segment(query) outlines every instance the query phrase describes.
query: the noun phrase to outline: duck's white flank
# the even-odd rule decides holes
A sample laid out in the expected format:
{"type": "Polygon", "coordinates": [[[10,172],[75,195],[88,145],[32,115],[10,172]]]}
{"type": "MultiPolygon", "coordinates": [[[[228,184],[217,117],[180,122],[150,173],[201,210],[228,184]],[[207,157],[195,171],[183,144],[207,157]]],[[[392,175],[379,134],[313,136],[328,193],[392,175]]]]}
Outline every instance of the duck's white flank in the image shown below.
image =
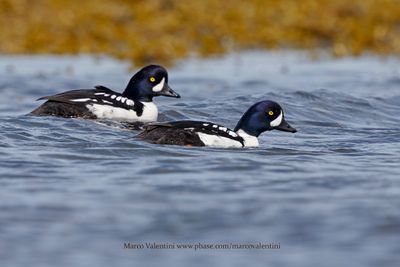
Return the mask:
{"type": "Polygon", "coordinates": [[[142,102],[144,105],[143,109],[143,113],[141,116],[137,116],[136,111],[129,109],[125,109],[109,105],[89,104],[85,106],[92,112],[97,118],[102,119],[124,120],[129,121],[135,121],[150,122],[157,121],[158,113],[158,109],[156,105],[152,102],[142,102]]]}
{"type": "Polygon", "coordinates": [[[242,144],[238,141],[224,137],[223,137],[216,135],[212,135],[199,132],[197,134],[202,142],[207,146],[216,147],[242,147],[242,144]]]}

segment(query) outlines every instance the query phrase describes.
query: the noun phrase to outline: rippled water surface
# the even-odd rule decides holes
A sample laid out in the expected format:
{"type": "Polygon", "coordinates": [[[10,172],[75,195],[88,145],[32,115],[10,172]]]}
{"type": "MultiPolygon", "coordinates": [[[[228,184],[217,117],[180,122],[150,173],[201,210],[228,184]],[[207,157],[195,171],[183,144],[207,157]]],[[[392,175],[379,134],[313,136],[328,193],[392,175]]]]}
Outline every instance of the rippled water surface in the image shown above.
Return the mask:
{"type": "Polygon", "coordinates": [[[40,104],[34,100],[41,96],[77,88],[89,88],[100,83],[121,92],[131,75],[126,63],[103,58],[79,57],[0,57],[0,252],[1,266],[176,266],[177,261],[186,266],[254,266],[258,264],[281,266],[397,266],[400,255],[400,60],[371,57],[311,60],[302,53],[269,53],[253,52],[207,60],[187,60],[170,69],[170,86],[182,95],[181,99],[157,98],[161,120],[190,119],[208,120],[233,127],[244,111],[256,101],[270,99],[279,102],[285,108],[287,120],[299,131],[295,134],[275,131],[262,134],[259,149],[241,149],[190,148],[147,144],[133,138],[138,132],[128,130],[119,123],[45,117],[38,118],[24,115],[40,104]],[[259,250],[123,249],[124,242],[189,243],[219,244],[226,243],[280,243],[280,250],[259,250]]]}

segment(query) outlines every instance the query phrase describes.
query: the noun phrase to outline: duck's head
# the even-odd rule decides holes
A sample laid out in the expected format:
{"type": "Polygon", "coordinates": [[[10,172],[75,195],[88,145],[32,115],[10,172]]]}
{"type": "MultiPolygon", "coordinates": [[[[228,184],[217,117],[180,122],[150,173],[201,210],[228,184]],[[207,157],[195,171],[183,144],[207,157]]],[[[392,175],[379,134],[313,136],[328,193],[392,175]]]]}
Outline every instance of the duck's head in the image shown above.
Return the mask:
{"type": "Polygon", "coordinates": [[[297,130],[289,125],[284,118],[284,113],[281,107],[278,103],[272,101],[266,100],[267,101],[262,101],[255,104],[248,109],[239,121],[235,128],[235,131],[242,130],[248,134],[253,136],[258,137],[262,132],[272,130],[277,130],[295,133],[297,130]]]}
{"type": "Polygon", "coordinates": [[[161,66],[157,65],[148,65],[137,72],[130,80],[123,94],[123,95],[135,100],[150,102],[153,97],[160,96],[166,96],[171,97],[180,98],[180,95],[170,88],[168,84],[168,74],[165,68],[161,66]]]}

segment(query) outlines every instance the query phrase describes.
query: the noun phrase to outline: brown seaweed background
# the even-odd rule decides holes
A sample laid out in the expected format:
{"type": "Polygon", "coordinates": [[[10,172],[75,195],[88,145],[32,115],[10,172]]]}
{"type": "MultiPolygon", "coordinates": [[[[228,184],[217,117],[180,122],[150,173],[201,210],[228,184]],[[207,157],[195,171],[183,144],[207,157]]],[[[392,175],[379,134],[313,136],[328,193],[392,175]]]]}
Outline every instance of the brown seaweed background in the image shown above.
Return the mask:
{"type": "Polygon", "coordinates": [[[279,1],[269,0],[203,0],[199,1],[177,0],[139,0],[135,1],[121,0],[110,1],[100,0],[0,0],[0,53],[21,54],[53,53],[60,54],[90,53],[95,54],[106,54],[116,57],[130,60],[136,64],[142,64],[154,61],[165,63],[172,63],[176,60],[190,55],[206,56],[247,49],[264,49],[297,48],[304,49],[327,48],[334,56],[358,55],[365,52],[381,54],[400,54],[400,0],[283,0],[279,1]]]}

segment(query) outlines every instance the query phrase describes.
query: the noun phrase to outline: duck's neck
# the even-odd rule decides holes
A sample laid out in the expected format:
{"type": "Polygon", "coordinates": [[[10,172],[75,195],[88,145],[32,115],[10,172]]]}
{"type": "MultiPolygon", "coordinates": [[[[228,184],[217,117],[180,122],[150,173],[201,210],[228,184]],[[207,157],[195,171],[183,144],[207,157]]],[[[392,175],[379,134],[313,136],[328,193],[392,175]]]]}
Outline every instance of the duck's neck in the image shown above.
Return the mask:
{"type": "Polygon", "coordinates": [[[146,102],[152,102],[153,96],[149,95],[147,95],[141,94],[139,90],[132,89],[130,88],[126,88],[124,92],[122,94],[123,96],[133,100],[135,101],[146,102]]]}
{"type": "Polygon", "coordinates": [[[236,132],[239,136],[243,138],[244,142],[244,146],[247,147],[258,147],[259,145],[258,138],[256,136],[252,135],[249,134],[242,129],[238,129],[240,130],[236,130],[236,132]]]}
{"type": "Polygon", "coordinates": [[[146,102],[152,102],[153,96],[145,92],[143,88],[142,90],[140,84],[137,80],[136,76],[133,76],[129,82],[126,88],[122,94],[123,96],[133,100],[135,101],[146,102]]]}

